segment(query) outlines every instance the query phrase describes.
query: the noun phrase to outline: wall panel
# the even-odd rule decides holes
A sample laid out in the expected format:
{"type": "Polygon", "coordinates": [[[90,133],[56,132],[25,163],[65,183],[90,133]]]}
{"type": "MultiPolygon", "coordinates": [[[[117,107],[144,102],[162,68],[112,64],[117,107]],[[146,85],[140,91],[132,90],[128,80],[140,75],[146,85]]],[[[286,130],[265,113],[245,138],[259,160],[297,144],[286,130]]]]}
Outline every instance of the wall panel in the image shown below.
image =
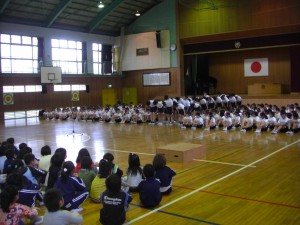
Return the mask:
{"type": "Polygon", "coordinates": [[[229,52],[214,54],[210,54],[209,75],[215,77],[218,81],[217,92],[226,93],[230,93],[232,92],[242,94],[247,94],[247,89],[249,84],[260,83],[278,83],[282,84],[283,89],[283,93],[289,93],[291,84],[290,52],[290,48],[278,48],[274,49],[253,50],[243,51],[229,52]],[[257,58],[263,58],[268,57],[269,69],[269,75],[264,77],[244,77],[244,59],[257,58]]]}
{"type": "Polygon", "coordinates": [[[225,0],[221,1],[215,1],[217,5],[220,4],[226,6],[212,10],[194,10],[197,8],[205,7],[205,2],[201,2],[195,1],[195,5],[191,5],[188,7],[179,6],[179,34],[180,38],[183,38],[199,36],[234,32],[248,30],[267,29],[265,28],[283,27],[293,25],[300,24],[300,1],[296,0],[266,0],[262,1],[258,0],[245,1],[229,0],[225,0]]]}

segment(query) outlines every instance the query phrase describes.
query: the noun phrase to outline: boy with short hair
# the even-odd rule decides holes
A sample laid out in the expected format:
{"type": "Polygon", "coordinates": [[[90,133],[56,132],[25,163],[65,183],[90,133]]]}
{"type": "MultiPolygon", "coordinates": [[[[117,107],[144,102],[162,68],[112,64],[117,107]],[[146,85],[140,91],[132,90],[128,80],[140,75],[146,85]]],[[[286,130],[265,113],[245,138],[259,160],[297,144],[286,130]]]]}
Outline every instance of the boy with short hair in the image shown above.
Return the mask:
{"type": "Polygon", "coordinates": [[[154,177],[155,171],[154,166],[150,164],[146,164],[143,168],[143,173],[146,179],[140,182],[138,188],[140,192],[140,200],[142,205],[147,208],[155,207],[156,206],[161,202],[162,196],[160,189],[161,184],[159,180],[158,180],[154,177]]]}
{"type": "Polygon", "coordinates": [[[128,204],[132,201],[132,196],[129,194],[121,190],[121,177],[116,174],[111,174],[106,180],[106,186],[107,190],[102,193],[101,196],[100,200],[103,205],[103,207],[100,211],[100,218],[99,220],[101,224],[106,225],[120,225],[124,223],[126,219],[126,212],[128,208],[128,204]]]}
{"type": "Polygon", "coordinates": [[[59,224],[63,225],[74,224],[81,224],[83,221],[83,217],[77,213],[72,212],[65,210],[61,210],[61,208],[64,204],[64,200],[63,198],[60,190],[55,188],[50,188],[52,189],[47,190],[44,196],[44,203],[47,209],[43,219],[43,224],[46,225],[59,224]]]}
{"type": "Polygon", "coordinates": [[[26,178],[34,184],[42,184],[45,182],[45,178],[47,174],[47,172],[43,170],[38,169],[37,167],[37,163],[34,154],[29,153],[24,156],[24,160],[26,165],[23,170],[22,173],[26,178]]]}

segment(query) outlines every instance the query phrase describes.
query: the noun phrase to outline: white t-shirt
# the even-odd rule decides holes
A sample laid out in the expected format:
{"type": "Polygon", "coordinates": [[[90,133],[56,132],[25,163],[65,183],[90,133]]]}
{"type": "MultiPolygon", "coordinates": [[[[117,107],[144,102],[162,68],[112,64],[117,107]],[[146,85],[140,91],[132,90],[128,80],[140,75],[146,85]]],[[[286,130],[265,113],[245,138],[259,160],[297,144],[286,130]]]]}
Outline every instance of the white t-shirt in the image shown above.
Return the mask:
{"type": "Polygon", "coordinates": [[[130,174],[127,175],[127,182],[130,187],[138,187],[139,183],[143,180],[142,176],[138,171],[136,175],[130,174]]]}

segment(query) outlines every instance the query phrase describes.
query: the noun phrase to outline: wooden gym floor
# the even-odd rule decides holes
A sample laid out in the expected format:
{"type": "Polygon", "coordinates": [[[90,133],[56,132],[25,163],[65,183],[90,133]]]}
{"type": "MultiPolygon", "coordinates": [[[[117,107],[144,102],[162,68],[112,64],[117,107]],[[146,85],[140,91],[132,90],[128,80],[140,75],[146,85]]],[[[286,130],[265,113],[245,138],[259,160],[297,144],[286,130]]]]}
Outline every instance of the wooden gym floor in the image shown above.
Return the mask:
{"type": "MultiPolygon", "coordinates": [[[[87,148],[95,161],[99,161],[106,152],[114,153],[115,161],[124,172],[126,172],[128,153],[135,152],[139,154],[142,164],[151,163],[157,147],[173,143],[187,143],[200,144],[206,147],[206,157],[195,159],[187,163],[180,163],[168,162],[168,166],[176,170],[173,191],[169,196],[164,196],[160,205],[152,210],[140,208],[138,194],[133,194],[134,198],[127,214],[127,223],[141,225],[149,224],[164,225],[171,224],[182,225],[187,224],[191,225],[195,224],[253,225],[300,224],[300,134],[288,135],[283,133],[273,134],[266,132],[259,135],[253,132],[242,133],[237,130],[225,132],[221,129],[209,131],[188,129],[184,130],[176,126],[153,126],[146,124],[139,125],[133,124],[112,124],[93,122],[51,121],[34,119],[6,121],[0,128],[0,140],[4,140],[10,137],[14,137],[17,144],[25,141],[32,149],[36,157],[40,157],[40,148],[44,145],[49,145],[53,151],[59,147],[67,148],[68,160],[75,161],[79,149],[83,147],[87,148]]],[[[83,206],[84,224],[98,224],[100,205],[87,200],[83,206]]]]}

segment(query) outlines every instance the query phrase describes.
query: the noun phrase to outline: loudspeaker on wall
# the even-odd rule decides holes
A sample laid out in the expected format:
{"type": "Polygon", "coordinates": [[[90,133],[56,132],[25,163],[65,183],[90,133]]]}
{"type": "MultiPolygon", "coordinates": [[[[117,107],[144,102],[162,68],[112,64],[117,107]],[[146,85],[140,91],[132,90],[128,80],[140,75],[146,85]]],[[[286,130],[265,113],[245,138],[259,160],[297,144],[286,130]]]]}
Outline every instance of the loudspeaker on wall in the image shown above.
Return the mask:
{"type": "Polygon", "coordinates": [[[88,85],[86,85],[86,93],[90,93],[90,86],[88,85]]]}
{"type": "Polygon", "coordinates": [[[45,94],[47,93],[47,86],[46,85],[42,85],[42,93],[45,94]]]}
{"type": "Polygon", "coordinates": [[[161,40],[160,31],[156,31],[156,40],[157,48],[161,48],[161,40]]]}

